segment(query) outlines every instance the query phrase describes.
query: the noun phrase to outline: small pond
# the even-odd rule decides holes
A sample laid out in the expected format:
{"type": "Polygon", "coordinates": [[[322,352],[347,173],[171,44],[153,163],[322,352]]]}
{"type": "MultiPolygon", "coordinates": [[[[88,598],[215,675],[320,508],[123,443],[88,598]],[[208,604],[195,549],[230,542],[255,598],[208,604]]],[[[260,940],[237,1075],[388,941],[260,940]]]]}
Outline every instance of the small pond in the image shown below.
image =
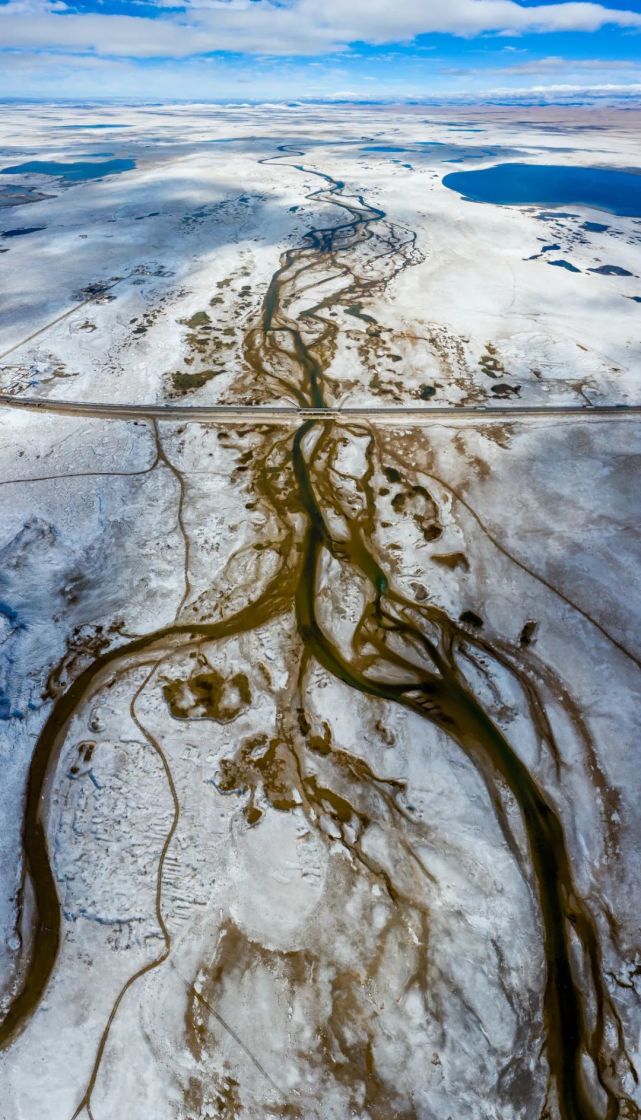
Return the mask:
{"type": "Polygon", "coordinates": [[[5,231],[1,234],[2,238],[13,238],[27,235],[44,230],[47,227],[41,226],[37,227],[25,227],[12,229],[5,231]]]}

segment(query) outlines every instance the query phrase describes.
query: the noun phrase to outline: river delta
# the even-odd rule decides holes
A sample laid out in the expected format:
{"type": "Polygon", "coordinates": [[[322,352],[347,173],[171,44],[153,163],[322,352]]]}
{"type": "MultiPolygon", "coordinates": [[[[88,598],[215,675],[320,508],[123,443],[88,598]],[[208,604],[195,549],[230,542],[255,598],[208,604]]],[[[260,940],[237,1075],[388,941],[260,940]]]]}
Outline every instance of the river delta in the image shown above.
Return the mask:
{"type": "Polygon", "coordinates": [[[470,201],[443,179],[504,164],[635,170],[636,110],[301,106],[5,107],[0,116],[2,250],[3,324],[0,331],[0,720],[4,827],[0,836],[0,1120],[348,1120],[630,1120],[641,1110],[638,743],[640,555],[636,480],[641,453],[641,399],[638,388],[641,221],[633,214],[551,199],[508,205],[470,201]]]}

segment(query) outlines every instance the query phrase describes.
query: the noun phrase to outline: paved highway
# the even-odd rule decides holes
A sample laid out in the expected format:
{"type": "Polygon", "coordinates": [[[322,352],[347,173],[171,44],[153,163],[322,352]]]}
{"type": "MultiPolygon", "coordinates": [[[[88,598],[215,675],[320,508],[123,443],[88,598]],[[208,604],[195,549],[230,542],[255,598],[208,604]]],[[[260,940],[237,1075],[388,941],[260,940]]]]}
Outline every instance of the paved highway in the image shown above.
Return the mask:
{"type": "Polygon", "coordinates": [[[148,419],[175,421],[250,423],[282,423],[295,425],[310,419],[372,422],[402,426],[434,422],[441,419],[471,421],[523,419],[617,417],[641,416],[641,405],[547,406],[514,405],[479,407],[434,406],[412,407],[380,407],[310,408],[271,406],[115,404],[99,402],[80,402],[46,398],[24,398],[0,394],[0,407],[41,412],[119,420],[148,419]]]}

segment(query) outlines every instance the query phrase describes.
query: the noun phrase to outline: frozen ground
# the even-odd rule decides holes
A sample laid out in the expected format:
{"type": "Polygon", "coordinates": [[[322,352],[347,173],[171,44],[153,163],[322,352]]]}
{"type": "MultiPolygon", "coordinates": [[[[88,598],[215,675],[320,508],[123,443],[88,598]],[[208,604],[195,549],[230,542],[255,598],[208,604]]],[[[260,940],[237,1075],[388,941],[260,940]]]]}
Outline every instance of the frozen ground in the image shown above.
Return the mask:
{"type": "Polygon", "coordinates": [[[4,269],[0,452],[0,619],[3,830],[0,835],[0,1120],[269,1120],[280,1116],[312,1120],[601,1120],[639,1116],[639,820],[638,738],[640,557],[635,479],[641,453],[641,421],[635,412],[602,413],[590,405],[638,404],[639,221],[572,207],[572,214],[467,203],[441,184],[447,170],[510,159],[633,167],[638,119],[634,113],[478,110],[455,118],[429,109],[189,107],[2,110],[2,168],[32,161],[135,160],[135,170],[79,182],[34,173],[0,176],[2,228],[37,230],[0,240],[4,269]],[[298,419],[295,406],[427,406],[512,408],[501,417],[430,415],[424,424],[298,419]],[[139,419],[48,412],[46,402],[141,405],[139,419]],[[232,419],[172,419],[172,407],[239,405],[232,419]],[[258,407],[289,404],[293,416],[266,421],[258,407]],[[552,405],[549,415],[523,416],[521,405],[552,405]],[[604,263],[624,268],[628,276],[588,273],[604,263]],[[11,398],[40,400],[32,411],[11,407],[11,398]],[[548,267],[558,255],[582,271],[548,267]],[[159,421],[144,411],[151,404],[169,409],[159,421]]]}
{"type": "Polygon", "coordinates": [[[448,171],[512,160],[630,168],[636,162],[639,119],[635,110],[602,115],[592,109],[581,130],[553,113],[520,121],[498,109],[453,130],[451,119],[421,109],[394,113],[370,109],[318,110],[236,109],[185,108],[109,111],[115,128],[81,130],[100,113],[75,110],[53,118],[41,109],[2,112],[2,166],[19,166],[36,158],[64,162],[111,157],[136,160],[135,170],[78,183],[36,173],[1,177],[4,189],[28,188],[45,199],[0,210],[5,232],[30,227],[37,232],[4,239],[0,384],[4,390],[75,399],[161,401],[172,395],[175,373],[212,369],[216,375],[189,393],[199,402],[225,399],[234,383],[234,369],[242,360],[243,329],[260,305],[272,275],[275,256],[319,222],[323,208],[305,196],[319,184],[287,162],[326,171],[416,234],[417,259],[392,288],[376,293],[370,312],[385,328],[374,341],[350,307],[335,309],[344,331],[331,375],[333,399],[347,403],[412,401],[428,390],[436,403],[478,403],[492,398],[567,402],[635,400],[633,374],[638,347],[641,221],[583,208],[500,207],[466,202],[441,183],[448,171]],[[206,342],[184,324],[201,311],[211,320],[206,342]],[[285,144],[299,148],[306,156],[259,163],[285,144]],[[603,275],[587,271],[606,265],[631,275],[603,275]],[[580,272],[549,266],[561,259],[580,272]]]}

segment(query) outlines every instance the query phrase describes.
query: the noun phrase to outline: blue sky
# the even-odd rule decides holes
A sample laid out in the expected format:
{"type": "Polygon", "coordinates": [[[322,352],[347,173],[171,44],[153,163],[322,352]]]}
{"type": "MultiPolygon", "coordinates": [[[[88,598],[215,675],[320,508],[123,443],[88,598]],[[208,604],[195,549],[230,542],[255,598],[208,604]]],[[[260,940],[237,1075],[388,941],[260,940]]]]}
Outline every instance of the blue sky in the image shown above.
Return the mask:
{"type": "Polygon", "coordinates": [[[338,98],[350,99],[532,97],[554,100],[577,97],[641,97],[641,0],[548,3],[537,0],[181,0],[0,0],[0,97],[198,99],[255,99],[338,98]]]}

